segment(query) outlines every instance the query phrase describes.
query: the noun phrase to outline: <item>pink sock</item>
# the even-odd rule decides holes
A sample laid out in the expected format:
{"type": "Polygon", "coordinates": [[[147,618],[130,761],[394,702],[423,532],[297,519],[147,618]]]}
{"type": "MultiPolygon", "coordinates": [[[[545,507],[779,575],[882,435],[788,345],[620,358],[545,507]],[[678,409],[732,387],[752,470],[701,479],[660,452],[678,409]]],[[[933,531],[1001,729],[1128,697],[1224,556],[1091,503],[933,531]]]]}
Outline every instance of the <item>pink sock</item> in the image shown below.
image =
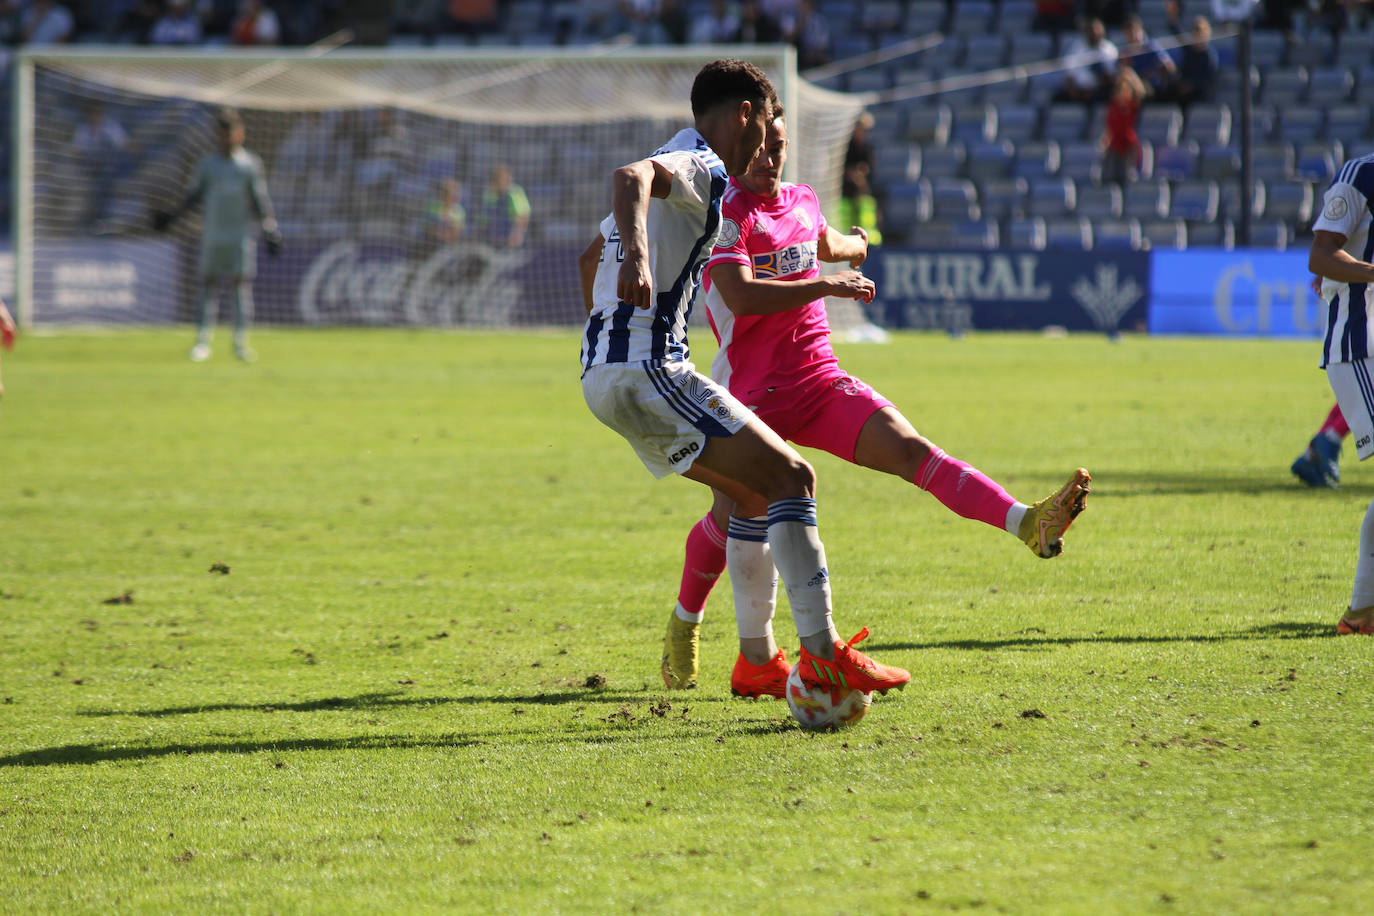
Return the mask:
{"type": "Polygon", "coordinates": [[[709,594],[726,565],[726,537],[709,513],[691,529],[685,544],[685,559],[676,612],[683,620],[700,621],[709,594]]]}
{"type": "Polygon", "coordinates": [[[1342,439],[1349,434],[1349,428],[1338,403],[1332,409],[1327,418],[1320,431],[1324,433],[1330,431],[1334,433],[1342,439]]]}
{"type": "Polygon", "coordinates": [[[913,482],[920,488],[934,495],[942,504],[962,517],[978,520],[1000,529],[1004,529],[1009,511],[1016,502],[1004,489],[977,469],[958,459],[948,456],[938,447],[933,449],[919,469],[913,482]]]}

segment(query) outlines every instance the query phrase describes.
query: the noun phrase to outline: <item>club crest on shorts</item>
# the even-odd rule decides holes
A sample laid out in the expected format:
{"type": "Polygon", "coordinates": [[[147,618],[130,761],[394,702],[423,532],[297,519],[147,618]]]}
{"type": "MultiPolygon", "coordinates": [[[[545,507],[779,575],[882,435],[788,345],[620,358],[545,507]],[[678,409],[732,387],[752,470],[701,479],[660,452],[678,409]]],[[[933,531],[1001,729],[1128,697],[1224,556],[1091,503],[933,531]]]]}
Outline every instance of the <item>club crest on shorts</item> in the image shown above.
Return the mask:
{"type": "Polygon", "coordinates": [[[717,417],[722,420],[730,419],[732,415],[732,411],[730,407],[726,405],[716,396],[712,396],[706,400],[706,408],[715,413],[717,417]]]}

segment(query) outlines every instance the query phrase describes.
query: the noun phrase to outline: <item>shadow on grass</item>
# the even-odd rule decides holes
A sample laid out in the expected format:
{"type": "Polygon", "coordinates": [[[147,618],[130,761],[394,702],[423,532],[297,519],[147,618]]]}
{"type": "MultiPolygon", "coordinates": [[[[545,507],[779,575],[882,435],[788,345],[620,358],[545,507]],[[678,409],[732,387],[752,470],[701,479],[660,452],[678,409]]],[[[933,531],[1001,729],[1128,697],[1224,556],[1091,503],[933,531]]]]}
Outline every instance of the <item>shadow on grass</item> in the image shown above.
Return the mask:
{"type": "Polygon", "coordinates": [[[988,651],[1000,649],[1027,649],[1090,644],[1117,644],[1121,645],[1187,643],[1196,644],[1276,640],[1303,640],[1331,638],[1336,636],[1334,624],[1311,622],[1280,622],[1238,631],[1198,634],[1158,635],[1126,635],[1054,636],[1038,633],[1020,633],[1006,637],[919,642],[873,642],[873,648],[887,650],[952,649],[974,651],[988,651]]]}
{"type": "MultiPolygon", "coordinates": [[[[373,735],[336,738],[245,741],[223,741],[143,746],[107,744],[81,744],[36,749],[0,757],[0,768],[81,765],[208,754],[231,754],[246,755],[267,752],[283,754],[308,751],[334,751],[436,749],[442,750],[500,744],[513,745],[528,744],[521,736],[543,743],[615,744],[627,741],[681,741],[683,735],[676,733],[648,733],[634,730],[635,717],[631,715],[610,730],[558,735],[544,729],[493,733],[481,737],[450,734],[423,738],[409,735],[373,735]]],[[[776,735],[798,729],[783,708],[781,716],[765,721],[729,725],[724,732],[731,738],[776,735]]],[[[691,722],[690,727],[697,728],[700,723],[691,722]]],[[[610,722],[614,715],[601,721],[610,722]]]]}
{"type": "Polygon", "coordinates": [[[215,742],[200,744],[177,744],[150,746],[83,744],[38,749],[0,757],[0,767],[23,767],[74,764],[83,765],[114,761],[138,760],[171,756],[207,754],[250,754],[268,751],[284,753],[317,750],[321,751],[426,748],[457,748],[484,744],[478,739],[453,736],[425,738],[392,735],[388,736],[363,736],[329,739],[303,739],[215,742]]]}
{"type": "MultiPolygon", "coordinates": [[[[134,716],[156,718],[227,711],[290,712],[310,712],[334,710],[381,710],[401,708],[452,705],[479,705],[496,704],[530,706],[598,703],[644,703],[664,693],[656,690],[624,691],[586,689],[581,690],[498,696],[413,696],[400,691],[364,694],[351,697],[327,697],[299,702],[211,703],[152,709],[94,709],[78,711],[77,715],[88,717],[134,716]]],[[[704,694],[675,692],[682,700],[694,703],[723,702],[726,697],[704,694]]]]}
{"type": "Polygon", "coordinates": [[[1343,498],[1358,499],[1367,502],[1374,496],[1374,482],[1345,482],[1339,491],[1311,488],[1300,482],[1282,466],[1271,471],[1253,472],[1249,474],[1200,471],[1175,472],[1161,471],[1128,471],[1094,470],[1093,494],[1089,499],[1089,508],[1093,498],[1128,498],[1163,494],[1204,495],[1219,493],[1266,494],[1282,493],[1299,494],[1338,494],[1343,498]]]}

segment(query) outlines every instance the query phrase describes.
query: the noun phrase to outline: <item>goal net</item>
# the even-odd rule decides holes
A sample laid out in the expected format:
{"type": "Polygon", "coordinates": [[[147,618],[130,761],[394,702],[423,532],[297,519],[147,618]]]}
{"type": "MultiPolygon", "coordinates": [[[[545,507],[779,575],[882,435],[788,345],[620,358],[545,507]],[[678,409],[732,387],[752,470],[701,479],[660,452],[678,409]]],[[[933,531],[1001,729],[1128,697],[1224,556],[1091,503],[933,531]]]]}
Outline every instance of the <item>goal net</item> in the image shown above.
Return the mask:
{"type": "MultiPolygon", "coordinates": [[[[152,216],[181,202],[198,159],[214,147],[216,109],[231,105],[243,116],[247,148],[261,158],[286,247],[277,258],[259,250],[253,289],[257,321],[278,324],[497,326],[578,324],[583,320],[575,262],[609,208],[609,176],[614,167],[642,157],[690,122],[689,88],[701,64],[716,57],[746,57],[770,73],[785,101],[794,140],[788,178],[813,185],[827,207],[837,201],[843,153],[861,104],[800,80],[790,47],[725,47],[547,50],[214,52],[83,49],[22,51],[16,69],[16,297],[25,324],[160,323],[191,320],[198,294],[199,209],[191,209],[165,232],[153,231],[152,216]]],[[[831,316],[838,326],[864,321],[861,312],[851,309],[831,316]]]]}

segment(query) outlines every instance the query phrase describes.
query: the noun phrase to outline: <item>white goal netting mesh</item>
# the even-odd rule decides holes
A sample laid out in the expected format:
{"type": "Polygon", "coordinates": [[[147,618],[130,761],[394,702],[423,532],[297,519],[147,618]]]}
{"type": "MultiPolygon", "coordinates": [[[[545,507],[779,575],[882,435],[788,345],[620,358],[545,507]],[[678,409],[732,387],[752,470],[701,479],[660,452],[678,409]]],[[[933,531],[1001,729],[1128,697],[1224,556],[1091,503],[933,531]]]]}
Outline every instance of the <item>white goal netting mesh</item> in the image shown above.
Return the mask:
{"type": "MultiPolygon", "coordinates": [[[[22,54],[19,105],[18,294],[28,324],[190,321],[198,293],[199,213],[194,208],[163,234],[152,229],[151,216],[180,202],[198,158],[214,147],[214,112],[224,104],[239,110],[246,128],[245,147],[260,157],[286,246],[278,258],[260,250],[253,290],[259,323],[507,326],[581,323],[575,261],[609,208],[609,176],[614,167],[644,156],[690,121],[689,88],[700,65],[716,56],[748,56],[771,74],[790,109],[794,143],[789,178],[814,185],[827,206],[837,200],[844,150],[860,105],[797,79],[788,50],[734,47],[640,53],[630,49],[535,55],[513,52],[293,55],[58,52],[22,54]],[[497,173],[503,172],[520,192],[502,191],[497,173]]],[[[832,317],[842,327],[863,317],[842,311],[832,317]]]]}

